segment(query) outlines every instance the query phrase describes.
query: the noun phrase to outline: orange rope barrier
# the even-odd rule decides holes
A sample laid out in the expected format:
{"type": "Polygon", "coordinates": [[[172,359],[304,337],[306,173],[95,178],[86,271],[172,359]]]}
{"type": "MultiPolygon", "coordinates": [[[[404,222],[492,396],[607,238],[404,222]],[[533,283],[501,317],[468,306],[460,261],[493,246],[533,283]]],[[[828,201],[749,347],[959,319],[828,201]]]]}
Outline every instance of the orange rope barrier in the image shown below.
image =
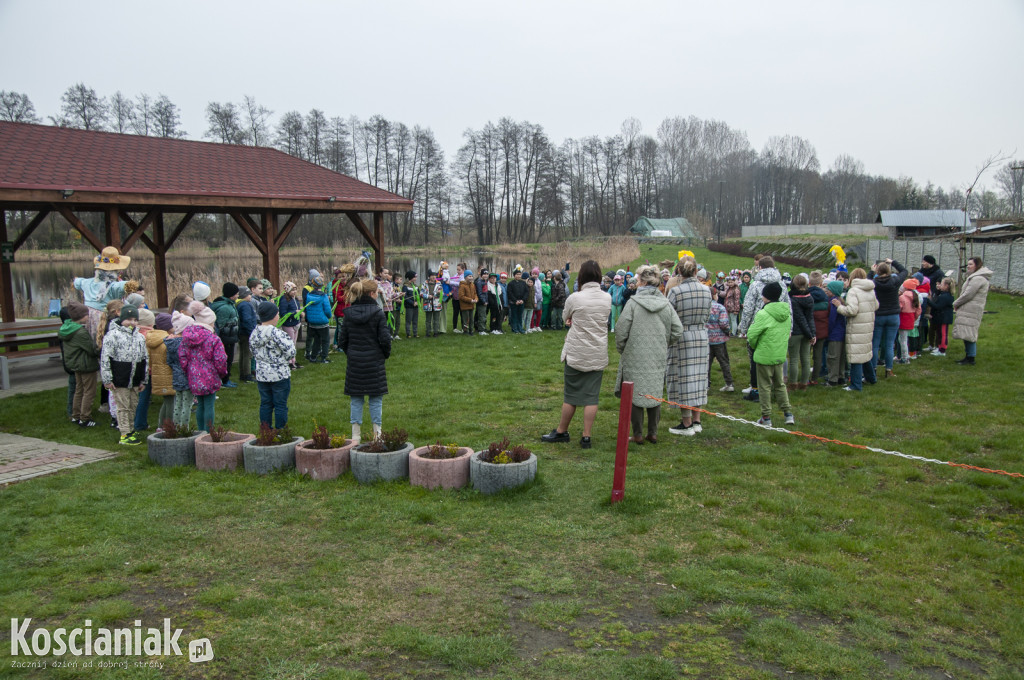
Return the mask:
{"type": "Polygon", "coordinates": [[[922,457],[848,442],[793,430],[788,430],[778,427],[771,427],[726,414],[719,413],[696,407],[683,405],[675,402],[649,395],[643,395],[644,398],[715,417],[731,420],[782,433],[803,437],[818,442],[841,445],[853,448],[886,454],[908,459],[961,468],[979,472],[995,474],[1024,479],[1024,474],[995,469],[986,468],[965,464],[922,457]]]}

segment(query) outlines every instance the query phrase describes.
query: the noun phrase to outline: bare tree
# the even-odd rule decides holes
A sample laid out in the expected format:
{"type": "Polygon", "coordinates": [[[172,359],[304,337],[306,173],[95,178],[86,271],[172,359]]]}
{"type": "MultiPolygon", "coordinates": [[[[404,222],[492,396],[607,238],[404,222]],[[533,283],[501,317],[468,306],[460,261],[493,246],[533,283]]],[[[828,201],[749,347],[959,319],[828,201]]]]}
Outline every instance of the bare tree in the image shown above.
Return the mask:
{"type": "Polygon", "coordinates": [[[136,97],[136,101],[132,115],[132,127],[136,134],[148,136],[155,127],[153,101],[150,95],[143,93],[136,97]]]}
{"type": "Polygon", "coordinates": [[[180,117],[177,106],[171,102],[169,98],[165,95],[161,94],[153,105],[153,110],[154,130],[155,136],[169,138],[184,138],[187,133],[180,128],[180,117]]]}
{"type": "Polygon", "coordinates": [[[238,108],[235,104],[228,102],[222,104],[217,102],[210,102],[206,108],[206,117],[209,126],[204,134],[205,137],[227,144],[241,144],[244,139],[244,132],[241,127],[238,108]]]}
{"type": "Polygon", "coordinates": [[[268,121],[273,112],[264,106],[257,103],[254,97],[246,94],[243,105],[246,130],[246,143],[255,146],[267,146],[270,141],[269,125],[268,121]]]}
{"type": "Polygon", "coordinates": [[[0,91],[0,120],[12,122],[39,123],[40,119],[36,114],[34,106],[26,94],[10,91],[0,91]]]}
{"type": "Polygon", "coordinates": [[[302,115],[295,110],[284,114],[279,121],[277,127],[277,148],[293,156],[303,158],[305,149],[305,125],[302,115]]]}
{"type": "Polygon", "coordinates": [[[1013,160],[1002,166],[995,174],[995,178],[1006,202],[1008,212],[1010,217],[1019,218],[1024,214],[1024,160],[1013,160]]]}
{"type": "Polygon", "coordinates": [[[62,96],[61,117],[52,120],[57,125],[64,127],[73,127],[88,130],[103,130],[108,116],[108,109],[105,99],[97,95],[94,89],[86,87],[83,83],[77,83],[66,90],[62,96]]]}
{"type": "MultiPolygon", "coordinates": [[[[983,175],[993,166],[1005,161],[1009,158],[998,152],[986,158],[978,168],[974,180],[966,189],[963,209],[964,213],[964,223],[959,235],[958,262],[958,273],[957,284],[958,290],[966,277],[966,263],[968,258],[967,243],[967,237],[968,211],[972,193],[983,175]]],[[[973,236],[971,242],[971,255],[973,255],[973,236]]]]}
{"type": "Polygon", "coordinates": [[[134,110],[134,106],[133,102],[118,90],[110,99],[109,111],[112,130],[119,133],[127,133],[133,129],[132,124],[134,110]]]}
{"type": "Polygon", "coordinates": [[[325,138],[327,133],[328,121],[322,110],[313,108],[305,118],[305,142],[306,146],[305,159],[319,165],[325,165],[325,138]]]}
{"type": "Polygon", "coordinates": [[[340,117],[333,117],[328,123],[326,132],[325,159],[326,166],[335,171],[348,174],[352,172],[351,167],[351,151],[349,129],[344,119],[340,117]]]}

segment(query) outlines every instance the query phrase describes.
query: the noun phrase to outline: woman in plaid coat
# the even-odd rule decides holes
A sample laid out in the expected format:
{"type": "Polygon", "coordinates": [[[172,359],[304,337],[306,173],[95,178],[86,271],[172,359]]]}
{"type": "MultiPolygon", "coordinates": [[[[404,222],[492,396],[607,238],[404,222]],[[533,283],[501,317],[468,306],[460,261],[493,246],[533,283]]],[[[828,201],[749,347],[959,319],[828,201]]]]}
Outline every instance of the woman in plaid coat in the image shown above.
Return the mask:
{"type": "MultiPolygon", "coordinates": [[[[668,290],[667,298],[677,314],[683,328],[683,334],[677,342],[669,346],[668,363],[666,375],[668,399],[686,406],[701,406],[707,404],[707,370],[709,349],[706,325],[712,301],[709,290],[696,279],[697,263],[692,257],[683,257],[676,267],[676,274],[682,281],[668,290]]],[[[692,436],[702,431],[699,413],[682,408],[680,425],[668,428],[670,433],[687,436],[692,436]]]]}

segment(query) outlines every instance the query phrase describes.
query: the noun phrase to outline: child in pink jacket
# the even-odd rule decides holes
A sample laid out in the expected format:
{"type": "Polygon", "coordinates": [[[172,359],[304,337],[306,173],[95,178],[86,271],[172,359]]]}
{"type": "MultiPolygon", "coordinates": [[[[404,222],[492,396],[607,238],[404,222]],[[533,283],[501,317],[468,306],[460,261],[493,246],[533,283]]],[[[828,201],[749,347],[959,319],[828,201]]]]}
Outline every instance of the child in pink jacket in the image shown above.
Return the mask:
{"type": "Polygon", "coordinates": [[[898,339],[901,355],[899,363],[904,364],[909,364],[911,359],[908,344],[909,333],[916,328],[918,319],[921,314],[920,300],[916,290],[918,282],[915,277],[909,277],[903,282],[899,298],[899,324],[898,339]]]}
{"type": "Polygon", "coordinates": [[[193,316],[195,323],[183,330],[181,342],[178,351],[180,364],[188,380],[189,389],[197,399],[196,420],[199,429],[208,431],[214,422],[214,412],[216,393],[222,386],[222,378],[228,375],[226,353],[223,343],[213,330],[216,320],[216,316],[212,309],[199,302],[192,302],[188,310],[193,316]]]}

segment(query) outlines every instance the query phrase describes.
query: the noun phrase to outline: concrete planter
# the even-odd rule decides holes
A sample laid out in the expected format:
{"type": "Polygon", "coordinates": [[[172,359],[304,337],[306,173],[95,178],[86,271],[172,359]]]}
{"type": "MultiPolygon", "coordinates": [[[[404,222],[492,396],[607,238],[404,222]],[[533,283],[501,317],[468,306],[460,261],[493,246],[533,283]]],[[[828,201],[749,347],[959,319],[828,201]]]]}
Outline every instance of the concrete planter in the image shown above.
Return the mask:
{"type": "Polygon", "coordinates": [[[255,445],[255,439],[245,442],[242,447],[244,468],[247,473],[263,474],[295,467],[295,448],[302,441],[302,437],[294,437],[290,442],[265,446],[255,445]]]}
{"type": "Polygon", "coordinates": [[[409,453],[408,469],[410,484],[428,489],[442,488],[449,489],[455,489],[465,487],[469,480],[470,458],[474,451],[469,447],[460,447],[458,456],[454,458],[442,459],[433,459],[421,457],[431,447],[427,446],[414,449],[409,453]]]}
{"type": "Polygon", "coordinates": [[[492,494],[504,489],[518,487],[534,479],[536,475],[537,465],[536,455],[532,453],[527,461],[519,463],[497,464],[482,461],[480,457],[485,451],[477,451],[470,457],[470,480],[473,487],[485,494],[492,494]]]}
{"type": "Polygon", "coordinates": [[[406,442],[405,446],[397,451],[378,453],[365,452],[360,450],[361,446],[350,449],[350,464],[352,473],[360,483],[369,483],[407,478],[409,474],[409,454],[414,448],[412,443],[406,442]]]}
{"type": "Polygon", "coordinates": [[[256,435],[230,432],[229,431],[221,442],[214,442],[209,434],[204,434],[195,441],[195,463],[198,470],[234,470],[243,465],[243,455],[242,450],[244,443],[254,440],[256,435]]]}
{"type": "Polygon", "coordinates": [[[306,475],[315,480],[325,480],[334,479],[348,471],[350,463],[350,450],[354,445],[350,439],[346,439],[344,447],[325,449],[312,449],[312,440],[304,440],[295,447],[295,465],[300,474],[306,475]]]}
{"type": "Polygon", "coordinates": [[[166,439],[162,432],[152,434],[147,437],[148,456],[155,464],[168,467],[179,466],[194,466],[196,462],[195,443],[200,436],[204,435],[206,431],[200,431],[190,437],[166,439]]]}

